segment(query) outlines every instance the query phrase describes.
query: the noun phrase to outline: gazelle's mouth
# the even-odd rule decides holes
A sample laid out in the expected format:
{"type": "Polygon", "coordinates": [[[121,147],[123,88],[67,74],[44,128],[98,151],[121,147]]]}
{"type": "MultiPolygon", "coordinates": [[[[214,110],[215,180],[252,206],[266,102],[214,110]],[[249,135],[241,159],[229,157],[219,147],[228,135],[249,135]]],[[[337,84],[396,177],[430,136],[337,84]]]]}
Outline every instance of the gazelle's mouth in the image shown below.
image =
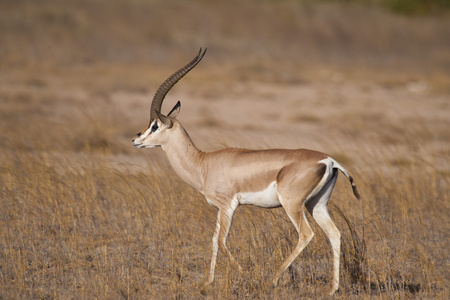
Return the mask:
{"type": "Polygon", "coordinates": [[[132,143],[134,147],[139,148],[143,148],[146,147],[142,144],[144,143],[139,143],[137,142],[133,139],[132,143]]]}
{"type": "Polygon", "coordinates": [[[139,149],[146,148],[154,148],[159,146],[157,145],[145,145],[142,143],[137,143],[134,141],[132,141],[133,146],[139,149]]]}

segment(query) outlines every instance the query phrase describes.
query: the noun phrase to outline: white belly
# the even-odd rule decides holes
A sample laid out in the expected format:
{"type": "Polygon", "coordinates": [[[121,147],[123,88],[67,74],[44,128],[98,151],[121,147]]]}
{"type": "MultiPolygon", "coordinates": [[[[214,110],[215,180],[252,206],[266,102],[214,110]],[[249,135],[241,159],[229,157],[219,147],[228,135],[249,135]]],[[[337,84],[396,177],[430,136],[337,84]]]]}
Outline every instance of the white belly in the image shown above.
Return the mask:
{"type": "Polygon", "coordinates": [[[256,192],[252,192],[238,193],[234,196],[241,205],[247,205],[251,204],[259,207],[268,208],[278,207],[282,205],[281,204],[278,199],[277,184],[275,180],[264,190],[256,192]]]}

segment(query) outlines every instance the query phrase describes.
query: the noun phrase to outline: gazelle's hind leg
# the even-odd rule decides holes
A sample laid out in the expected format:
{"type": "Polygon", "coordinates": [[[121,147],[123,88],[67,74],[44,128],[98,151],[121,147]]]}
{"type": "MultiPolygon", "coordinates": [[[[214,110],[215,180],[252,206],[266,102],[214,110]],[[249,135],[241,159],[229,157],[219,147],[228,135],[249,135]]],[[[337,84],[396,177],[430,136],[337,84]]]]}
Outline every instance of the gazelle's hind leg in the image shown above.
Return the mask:
{"type": "Polygon", "coordinates": [[[279,268],[276,272],[273,279],[273,286],[277,286],[279,278],[282,274],[292,263],[298,255],[299,255],[312,239],[315,236],[304,214],[303,208],[301,210],[295,213],[291,212],[287,210],[286,211],[291,220],[294,224],[298,232],[299,236],[299,240],[296,246],[292,252],[289,256],[279,268]]]}
{"type": "Polygon", "coordinates": [[[279,200],[296,229],[299,235],[298,243],[292,252],[276,272],[273,281],[273,285],[276,286],[281,275],[291,264],[294,260],[303,250],[313,238],[314,234],[309,224],[305,215],[305,209],[304,204],[320,183],[326,172],[326,165],[322,164],[318,164],[299,176],[298,169],[304,166],[291,165],[282,169],[278,176],[278,194],[279,200]]]}
{"type": "Polygon", "coordinates": [[[333,295],[339,288],[339,271],[340,249],[340,242],[341,234],[331,219],[329,213],[328,206],[328,202],[337,179],[338,171],[334,169],[334,174],[321,191],[307,202],[305,205],[308,210],[314,219],[324,232],[330,241],[333,251],[333,281],[332,288],[329,295],[333,295]]]}

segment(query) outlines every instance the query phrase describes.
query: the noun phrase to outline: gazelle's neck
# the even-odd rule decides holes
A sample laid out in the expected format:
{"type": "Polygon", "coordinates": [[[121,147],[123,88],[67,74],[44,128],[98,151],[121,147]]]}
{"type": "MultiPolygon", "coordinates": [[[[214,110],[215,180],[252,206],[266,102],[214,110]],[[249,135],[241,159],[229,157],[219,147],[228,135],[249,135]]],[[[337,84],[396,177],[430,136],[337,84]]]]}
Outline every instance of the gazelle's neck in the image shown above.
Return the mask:
{"type": "Polygon", "coordinates": [[[170,141],[162,147],[172,167],[179,177],[187,183],[198,190],[200,190],[202,185],[201,172],[201,165],[203,154],[195,145],[183,127],[178,121],[174,120],[170,141]]]}

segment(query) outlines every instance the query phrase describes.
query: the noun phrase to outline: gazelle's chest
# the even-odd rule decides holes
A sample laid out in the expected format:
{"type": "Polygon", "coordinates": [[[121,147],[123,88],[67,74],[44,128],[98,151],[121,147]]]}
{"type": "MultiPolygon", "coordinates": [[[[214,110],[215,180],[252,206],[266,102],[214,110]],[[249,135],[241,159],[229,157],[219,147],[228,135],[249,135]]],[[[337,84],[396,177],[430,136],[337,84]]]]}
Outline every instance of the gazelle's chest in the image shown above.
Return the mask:
{"type": "Polygon", "coordinates": [[[259,207],[268,208],[272,208],[281,206],[281,203],[279,201],[277,189],[277,182],[273,180],[266,189],[260,191],[250,192],[240,192],[235,194],[234,197],[241,205],[254,205],[259,207]]]}

